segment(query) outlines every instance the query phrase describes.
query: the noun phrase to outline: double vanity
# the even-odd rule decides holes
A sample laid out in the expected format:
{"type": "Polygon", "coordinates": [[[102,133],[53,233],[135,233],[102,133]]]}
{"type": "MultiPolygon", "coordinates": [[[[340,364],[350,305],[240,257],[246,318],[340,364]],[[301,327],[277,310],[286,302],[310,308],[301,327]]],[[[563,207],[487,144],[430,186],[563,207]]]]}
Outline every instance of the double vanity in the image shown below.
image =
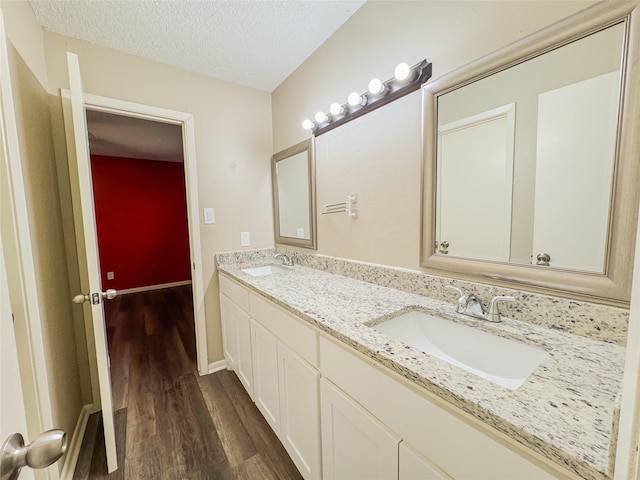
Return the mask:
{"type": "MultiPolygon", "coordinates": [[[[318,256],[294,253],[296,266],[284,266],[273,258],[274,249],[218,255],[225,358],[278,436],[305,478],[500,479],[584,478],[591,479],[611,478],[617,428],[619,394],[624,364],[624,347],[504,317],[497,323],[456,313],[457,292],[446,292],[448,302],[297,264],[318,256]]],[[[362,264],[342,260],[345,273],[358,269],[362,264]]],[[[381,277],[398,275],[392,269],[376,266],[381,277]]]]}
{"type": "Polygon", "coordinates": [[[410,181],[419,172],[411,167],[410,134],[404,136],[408,114],[393,123],[394,110],[333,130],[315,129],[313,137],[272,156],[275,245],[315,250],[336,256],[410,266],[408,270],[318,255],[269,250],[218,254],[224,355],[306,479],[537,479],[557,478],[612,479],[613,475],[635,243],[640,171],[637,120],[640,116],[640,22],[638,2],[602,2],[422,86],[421,225],[418,233],[410,210],[410,181]]]}

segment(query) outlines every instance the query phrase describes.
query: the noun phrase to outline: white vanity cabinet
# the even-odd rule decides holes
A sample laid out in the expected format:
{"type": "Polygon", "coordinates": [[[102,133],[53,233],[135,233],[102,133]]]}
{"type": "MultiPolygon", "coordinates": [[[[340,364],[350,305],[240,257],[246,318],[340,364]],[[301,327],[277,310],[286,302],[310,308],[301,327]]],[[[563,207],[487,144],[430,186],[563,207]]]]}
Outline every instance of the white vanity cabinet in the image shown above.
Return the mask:
{"type": "MultiPolygon", "coordinates": [[[[229,368],[235,371],[241,382],[251,398],[254,399],[253,382],[253,373],[252,352],[250,330],[250,316],[238,304],[244,304],[248,311],[248,291],[224,278],[226,289],[220,295],[221,316],[223,340],[223,351],[229,368]],[[246,302],[242,301],[246,296],[246,302]]],[[[223,276],[221,282],[221,293],[223,281],[223,276]]]]}
{"type": "Polygon", "coordinates": [[[280,407],[280,439],[305,479],[314,479],[319,480],[321,476],[319,385],[320,373],[283,345],[278,342],[278,364],[280,407]]]}
{"type": "Polygon", "coordinates": [[[320,374],[316,368],[317,362],[317,331],[294,317],[224,276],[220,278],[224,357],[245,385],[240,367],[247,357],[252,364],[250,382],[252,399],[268,423],[277,435],[305,480],[321,480],[319,385],[320,374]],[[229,298],[246,304],[248,315],[229,298]],[[239,343],[249,347],[248,355],[244,355],[245,349],[239,348],[239,343]]]}
{"type": "Polygon", "coordinates": [[[396,435],[349,397],[329,382],[322,378],[321,383],[321,392],[323,471],[325,480],[346,480],[350,479],[375,480],[392,480],[398,478],[398,446],[401,440],[396,435]]]}
{"type": "MultiPolygon", "coordinates": [[[[553,466],[531,452],[527,453],[507,437],[496,432],[490,433],[488,427],[432,395],[417,391],[389,373],[372,360],[350,350],[331,339],[320,336],[320,361],[322,376],[330,381],[400,438],[407,451],[401,451],[399,470],[404,478],[415,478],[411,472],[424,471],[431,475],[419,478],[453,478],[457,480],[489,479],[494,480],[548,480],[560,478],[580,478],[553,466]],[[415,464],[422,457],[423,468],[415,464]],[[414,452],[413,458],[408,454],[414,452]]],[[[328,447],[323,439],[323,456],[328,447]]]]}
{"type": "Polygon", "coordinates": [[[530,480],[579,479],[575,475],[381,365],[377,362],[312,326],[259,295],[221,275],[220,280],[224,351],[226,359],[238,375],[305,479],[326,479],[475,480],[480,478],[495,480],[530,480]]]}
{"type": "Polygon", "coordinates": [[[255,383],[254,400],[258,408],[276,434],[280,436],[279,386],[278,373],[277,340],[271,333],[254,320],[252,318],[251,325],[251,336],[253,348],[253,366],[255,383]]]}
{"type": "Polygon", "coordinates": [[[404,442],[401,442],[399,446],[399,456],[398,463],[399,467],[398,476],[398,480],[451,480],[451,477],[434,465],[426,458],[415,451],[404,442]]]}

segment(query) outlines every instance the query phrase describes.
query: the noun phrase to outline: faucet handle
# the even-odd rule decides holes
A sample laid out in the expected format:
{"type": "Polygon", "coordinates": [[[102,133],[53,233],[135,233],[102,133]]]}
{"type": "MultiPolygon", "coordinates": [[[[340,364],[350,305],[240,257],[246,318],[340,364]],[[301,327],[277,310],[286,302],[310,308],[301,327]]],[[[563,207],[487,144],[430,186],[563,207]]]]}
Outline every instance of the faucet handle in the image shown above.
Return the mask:
{"type": "Polygon", "coordinates": [[[517,300],[512,296],[503,296],[499,295],[492,298],[490,302],[489,308],[487,312],[487,320],[494,322],[500,322],[501,318],[498,306],[498,302],[502,301],[505,302],[514,302],[517,300]]]}
{"type": "Polygon", "coordinates": [[[465,311],[466,307],[465,303],[467,302],[467,295],[459,288],[452,285],[445,285],[445,289],[451,290],[456,292],[459,296],[456,302],[456,313],[462,313],[465,311]]]}

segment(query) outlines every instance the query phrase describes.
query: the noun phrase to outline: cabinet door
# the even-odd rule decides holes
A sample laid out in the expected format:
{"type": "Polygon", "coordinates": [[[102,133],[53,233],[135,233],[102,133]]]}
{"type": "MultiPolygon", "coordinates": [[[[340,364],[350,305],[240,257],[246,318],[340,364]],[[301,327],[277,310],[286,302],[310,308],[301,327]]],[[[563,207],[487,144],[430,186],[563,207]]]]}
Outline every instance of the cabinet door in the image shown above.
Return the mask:
{"type": "Polygon", "coordinates": [[[399,480],[451,480],[451,477],[449,476],[424,457],[416,452],[405,444],[405,442],[401,442],[399,449],[399,480]]]}
{"type": "Polygon", "coordinates": [[[347,480],[389,480],[398,478],[398,445],[401,440],[353,400],[326,380],[321,379],[321,417],[322,439],[322,466],[324,479],[347,480]]]}
{"type": "Polygon", "coordinates": [[[236,374],[245,388],[252,400],[254,399],[253,384],[252,352],[251,343],[250,317],[238,307],[234,304],[238,339],[237,340],[238,349],[236,374]]]}
{"type": "Polygon", "coordinates": [[[251,335],[254,381],[254,400],[258,408],[276,434],[280,436],[279,391],[277,345],[277,339],[256,321],[251,318],[251,335]]]}
{"type": "Polygon", "coordinates": [[[231,370],[236,370],[238,362],[238,341],[237,324],[234,320],[234,309],[235,305],[225,295],[221,294],[220,297],[221,319],[223,342],[223,351],[227,364],[227,368],[231,370]]]}
{"type": "Polygon", "coordinates": [[[281,431],[280,438],[287,451],[305,480],[321,479],[320,444],[319,405],[319,373],[282,344],[278,343],[278,352],[280,392],[280,423],[281,431]]]}

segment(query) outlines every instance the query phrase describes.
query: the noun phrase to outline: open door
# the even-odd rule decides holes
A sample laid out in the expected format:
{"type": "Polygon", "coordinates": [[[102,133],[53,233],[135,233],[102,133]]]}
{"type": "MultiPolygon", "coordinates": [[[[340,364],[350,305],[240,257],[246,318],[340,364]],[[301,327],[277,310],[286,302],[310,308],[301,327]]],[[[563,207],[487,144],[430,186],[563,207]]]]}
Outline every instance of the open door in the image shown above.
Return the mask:
{"type": "MultiPolygon", "coordinates": [[[[69,76],[71,113],[70,118],[65,118],[65,127],[67,135],[69,169],[78,257],[78,264],[82,291],[72,301],[83,304],[85,319],[91,319],[94,341],[104,430],[107,466],[109,474],[117,469],[116,450],[112,396],[103,301],[115,297],[115,290],[102,291],[93,200],[87,126],[84,105],[84,97],[77,54],[67,53],[69,76]]],[[[94,398],[94,406],[98,400],[94,398]]]]}

